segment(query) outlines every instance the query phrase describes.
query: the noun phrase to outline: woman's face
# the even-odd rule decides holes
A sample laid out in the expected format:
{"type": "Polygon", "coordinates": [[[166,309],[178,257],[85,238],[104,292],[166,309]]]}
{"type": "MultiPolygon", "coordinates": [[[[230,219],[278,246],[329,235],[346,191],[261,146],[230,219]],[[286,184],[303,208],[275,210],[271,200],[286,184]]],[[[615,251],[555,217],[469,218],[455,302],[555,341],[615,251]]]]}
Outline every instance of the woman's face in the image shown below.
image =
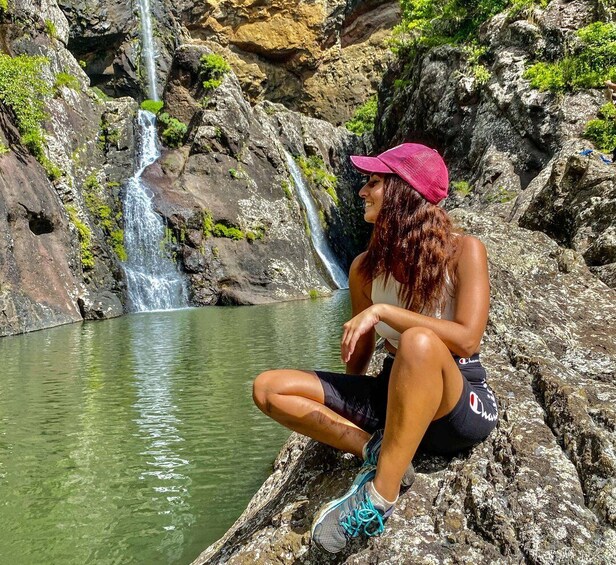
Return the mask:
{"type": "Polygon", "coordinates": [[[382,207],[384,191],[384,176],[374,173],[370,177],[367,183],[363,186],[359,192],[359,196],[364,200],[364,220],[369,223],[375,223],[377,217],[382,207]]]}

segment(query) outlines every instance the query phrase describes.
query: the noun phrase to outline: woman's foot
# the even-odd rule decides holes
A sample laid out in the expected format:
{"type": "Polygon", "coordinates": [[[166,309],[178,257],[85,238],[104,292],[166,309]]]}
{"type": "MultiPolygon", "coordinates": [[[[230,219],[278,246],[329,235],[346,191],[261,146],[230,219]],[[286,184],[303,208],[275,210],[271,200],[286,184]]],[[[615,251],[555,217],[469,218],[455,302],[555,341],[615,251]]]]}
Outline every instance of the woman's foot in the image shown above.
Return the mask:
{"type": "Polygon", "coordinates": [[[341,497],[323,506],[315,517],[311,530],[312,539],[319,547],[331,553],[337,553],[344,549],[348,541],[359,536],[372,537],[382,533],[385,522],[393,512],[394,504],[388,504],[376,491],[371,480],[374,476],[376,471],[373,467],[371,472],[364,473],[360,481],[355,481],[347,493],[341,497]]]}
{"type": "MultiPolygon", "coordinates": [[[[364,459],[364,463],[361,467],[368,466],[377,466],[379,456],[381,449],[384,431],[383,429],[379,429],[371,436],[369,440],[364,446],[362,454],[364,459]]],[[[401,486],[406,488],[411,487],[415,479],[415,472],[411,461],[401,480],[401,486]]]]}

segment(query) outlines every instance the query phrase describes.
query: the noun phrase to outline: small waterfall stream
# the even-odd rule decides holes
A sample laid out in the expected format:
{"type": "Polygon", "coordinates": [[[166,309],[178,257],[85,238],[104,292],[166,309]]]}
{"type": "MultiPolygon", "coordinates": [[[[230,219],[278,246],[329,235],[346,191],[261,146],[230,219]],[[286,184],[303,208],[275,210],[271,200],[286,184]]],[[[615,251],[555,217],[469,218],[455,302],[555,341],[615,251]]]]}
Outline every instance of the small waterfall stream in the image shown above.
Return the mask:
{"type": "MultiPolygon", "coordinates": [[[[152,113],[140,110],[138,116],[138,134],[139,142],[136,154],[136,173],[126,182],[126,195],[124,201],[125,245],[128,257],[124,266],[127,282],[127,292],[130,311],[141,311],[164,310],[186,307],[188,303],[188,292],[186,283],[175,264],[167,255],[162,247],[165,234],[165,225],[161,217],[154,211],[151,192],[143,180],[142,175],[145,169],[159,158],[160,150],[157,137],[156,118],[152,113]]],[[[155,71],[155,59],[149,0],[140,0],[139,5],[141,14],[142,40],[142,52],[147,72],[148,92],[151,99],[158,100],[155,71]]]]}
{"type": "Polygon", "coordinates": [[[292,156],[287,152],[285,152],[288,167],[294,182],[296,189],[306,213],[310,229],[312,242],[315,250],[333,281],[338,288],[348,288],[348,278],[346,274],[339,265],[333,252],[330,247],[320,221],[317,208],[308,188],[305,183],[299,168],[292,156]]]}
{"type": "Polygon", "coordinates": [[[161,246],[165,233],[165,227],[162,219],[155,213],[152,203],[152,195],[141,177],[145,168],[154,162],[160,155],[157,139],[156,122],[155,115],[141,110],[138,117],[140,136],[140,144],[137,152],[138,166],[134,176],[126,184],[126,194],[124,204],[125,242],[128,258],[124,266],[127,279],[128,296],[131,310],[136,311],[161,310],[185,307],[188,303],[188,294],[186,285],[174,262],[168,258],[161,246]]]}
{"type": "Polygon", "coordinates": [[[142,34],[142,47],[141,45],[143,60],[146,68],[147,78],[148,95],[151,100],[159,100],[157,92],[156,83],[155,60],[156,56],[153,36],[150,0],[139,0],[139,6],[142,34]]]}

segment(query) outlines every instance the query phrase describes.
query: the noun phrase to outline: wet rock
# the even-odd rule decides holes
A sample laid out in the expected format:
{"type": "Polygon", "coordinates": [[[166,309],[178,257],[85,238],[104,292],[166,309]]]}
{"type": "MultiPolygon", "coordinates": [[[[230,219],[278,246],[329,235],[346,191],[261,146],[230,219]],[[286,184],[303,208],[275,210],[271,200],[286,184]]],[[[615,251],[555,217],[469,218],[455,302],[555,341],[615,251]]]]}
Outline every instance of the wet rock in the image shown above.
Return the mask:
{"type": "Polygon", "coordinates": [[[189,125],[185,146],[165,153],[156,165],[149,168],[145,177],[155,193],[157,206],[175,234],[184,269],[190,273],[193,300],[198,304],[223,303],[256,303],[307,296],[311,290],[328,292],[331,282],[320,261],[313,253],[296,190],[287,165],[285,151],[298,157],[318,157],[321,174],[337,174],[337,187],[334,196],[316,184],[311,188],[330,239],[346,267],[357,252],[363,230],[351,231],[357,220],[358,200],[353,192],[358,177],[347,168],[346,156],[359,140],[344,129],[286,110],[283,106],[266,103],[251,106],[245,98],[233,72],[228,73],[218,88],[205,92],[200,75],[200,58],[210,52],[204,45],[185,45],[178,49],[164,95],[165,109],[189,125]]]}
{"type": "Polygon", "coordinates": [[[274,470],[232,529],[198,558],[194,564],[215,563],[496,563],[612,563],[616,557],[614,428],[616,347],[611,336],[616,332],[616,294],[591,275],[581,259],[572,262],[568,273],[559,268],[560,248],[544,234],[523,229],[494,218],[457,209],[453,217],[469,233],[479,236],[488,248],[492,287],[492,308],[481,355],[501,407],[498,427],[484,443],[451,459],[421,454],[415,458],[417,477],[412,488],[403,493],[382,537],[356,542],[336,556],[325,554],[310,544],[309,533],[312,518],[321,504],[345,492],[357,471],[360,461],[293,434],[274,463],[274,470]]]}

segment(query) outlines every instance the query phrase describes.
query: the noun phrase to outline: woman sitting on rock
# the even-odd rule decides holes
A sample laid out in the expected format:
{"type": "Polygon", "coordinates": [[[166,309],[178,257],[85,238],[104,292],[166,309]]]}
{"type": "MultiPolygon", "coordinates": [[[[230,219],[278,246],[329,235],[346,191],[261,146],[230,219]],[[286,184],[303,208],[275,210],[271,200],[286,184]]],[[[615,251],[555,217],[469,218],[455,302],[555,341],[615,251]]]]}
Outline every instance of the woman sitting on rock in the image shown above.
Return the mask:
{"type": "Polygon", "coordinates": [[[343,549],[350,537],[381,534],[385,520],[391,515],[402,484],[408,486],[414,477],[411,462],[418,448],[441,454],[452,454],[483,441],[497,424],[496,398],[486,384],[486,376],[477,352],[487,323],[490,293],[486,249],[478,239],[455,232],[448,214],[436,204],[448,195],[448,171],[438,152],[420,144],[405,143],[374,157],[350,157],[355,167],[370,178],[358,194],[364,201],[364,220],[375,225],[368,249],[354,260],[349,273],[353,316],[343,327],[341,350],[348,374],[283,369],[264,372],[254,382],[254,401],[263,412],[290,429],[362,458],[365,462],[347,494],[321,507],[312,526],[312,539],[325,550],[335,553],[343,549]],[[388,354],[377,378],[365,376],[375,345],[375,332],[384,338],[388,354]]]}

